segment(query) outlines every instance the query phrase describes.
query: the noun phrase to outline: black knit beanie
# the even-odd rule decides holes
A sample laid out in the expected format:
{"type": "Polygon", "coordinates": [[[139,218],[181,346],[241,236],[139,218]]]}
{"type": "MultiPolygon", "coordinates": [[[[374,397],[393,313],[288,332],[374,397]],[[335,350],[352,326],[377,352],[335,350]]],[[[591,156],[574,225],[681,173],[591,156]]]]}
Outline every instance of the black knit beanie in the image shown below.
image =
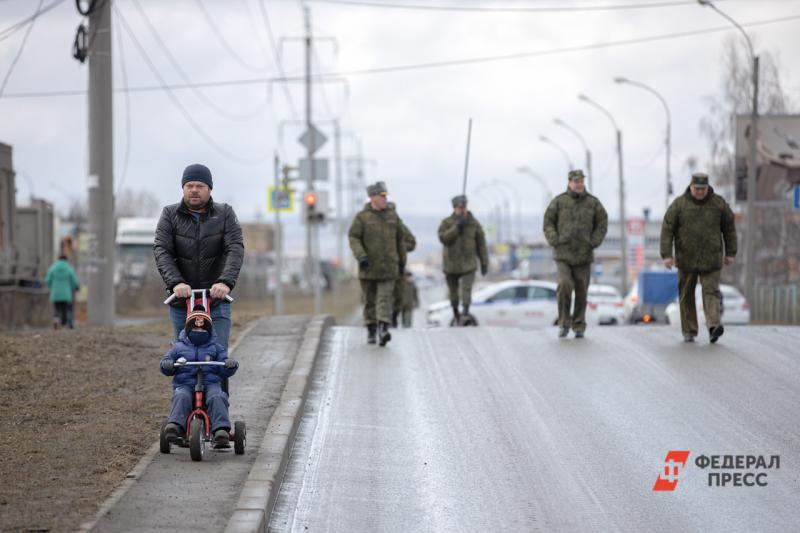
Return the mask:
{"type": "Polygon", "coordinates": [[[196,181],[204,183],[208,185],[209,189],[213,189],[213,184],[211,172],[207,167],[201,164],[193,164],[186,167],[182,176],[181,186],[185,185],[187,182],[196,181]]]}

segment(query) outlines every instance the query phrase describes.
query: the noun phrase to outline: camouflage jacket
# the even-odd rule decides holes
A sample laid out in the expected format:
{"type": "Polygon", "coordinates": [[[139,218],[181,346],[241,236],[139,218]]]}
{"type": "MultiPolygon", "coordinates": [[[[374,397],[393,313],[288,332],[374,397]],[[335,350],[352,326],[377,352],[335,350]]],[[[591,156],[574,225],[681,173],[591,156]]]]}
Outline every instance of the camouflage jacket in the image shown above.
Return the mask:
{"type": "Polygon", "coordinates": [[[406,251],[407,252],[413,251],[416,247],[416,238],[407,226],[400,220],[401,230],[403,234],[403,239],[406,251]]]}
{"type": "Polygon", "coordinates": [[[482,227],[472,213],[468,212],[463,230],[459,230],[457,223],[459,218],[455,213],[441,221],[438,231],[439,241],[444,245],[443,252],[443,270],[445,274],[466,274],[476,270],[476,256],[479,261],[482,269],[488,269],[488,255],[485,236],[482,227]]]}
{"type": "Polygon", "coordinates": [[[355,216],[348,233],[351,250],[357,260],[366,257],[369,262],[369,267],[365,270],[359,270],[359,278],[364,280],[387,281],[396,279],[400,273],[400,266],[406,264],[406,249],[401,227],[402,223],[397,215],[393,210],[387,209],[375,211],[368,202],[363,209],[355,216]]]}
{"type": "Polygon", "coordinates": [[[669,207],[664,217],[661,230],[660,247],[661,258],[673,258],[673,242],[675,250],[675,263],[678,269],[689,272],[707,272],[722,269],[723,255],[734,257],[737,252],[737,239],[734,216],[727,202],[720,196],[715,194],[711,186],[704,200],[694,200],[688,187],[685,193],[674,200],[669,207]]]}
{"type": "Polygon", "coordinates": [[[600,201],[592,195],[586,192],[577,194],[568,190],[553,199],[546,210],[544,218],[544,233],[548,242],[554,249],[554,259],[575,266],[590,264],[594,261],[593,250],[602,243],[606,235],[608,223],[608,216],[600,201]]]}

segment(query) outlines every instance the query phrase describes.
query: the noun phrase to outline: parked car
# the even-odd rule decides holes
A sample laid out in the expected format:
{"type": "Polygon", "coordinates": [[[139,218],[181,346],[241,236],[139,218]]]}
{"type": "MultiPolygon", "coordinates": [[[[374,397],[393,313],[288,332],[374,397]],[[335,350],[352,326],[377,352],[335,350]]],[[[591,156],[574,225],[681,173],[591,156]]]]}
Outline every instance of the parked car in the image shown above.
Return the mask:
{"type": "Polygon", "coordinates": [[[625,320],[625,316],[622,297],[619,291],[613,285],[593,284],[589,286],[587,297],[587,322],[600,325],[611,325],[622,324],[625,320]]]}
{"type": "MultiPolygon", "coordinates": [[[[724,284],[720,284],[720,291],[722,295],[722,320],[723,324],[748,324],[750,321],[750,314],[749,305],[745,298],[737,288],[733,286],[724,284]]],[[[666,311],[668,324],[680,326],[680,311],[677,299],[669,304],[666,311]]],[[[702,293],[699,282],[695,294],[699,325],[706,327],[705,317],[703,309],[702,293]]]]}
{"type": "MultiPolygon", "coordinates": [[[[552,282],[533,280],[509,280],[484,286],[473,292],[470,314],[474,316],[479,326],[532,327],[553,326],[556,322],[558,314],[556,299],[556,284],[552,282]]],[[[430,305],[428,309],[427,322],[429,327],[441,327],[451,325],[453,314],[449,300],[443,300],[430,305]]]]}

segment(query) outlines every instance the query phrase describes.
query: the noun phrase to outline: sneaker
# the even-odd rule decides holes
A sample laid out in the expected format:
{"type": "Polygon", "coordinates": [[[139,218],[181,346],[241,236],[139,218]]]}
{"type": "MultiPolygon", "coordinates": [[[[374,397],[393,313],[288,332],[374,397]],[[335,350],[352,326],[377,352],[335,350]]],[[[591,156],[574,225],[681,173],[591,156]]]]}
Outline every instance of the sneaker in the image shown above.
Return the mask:
{"type": "Polygon", "coordinates": [[[695,337],[691,335],[684,335],[683,340],[683,342],[688,343],[694,343],[695,341],[695,337]]]}
{"type": "Polygon", "coordinates": [[[569,330],[569,328],[567,327],[561,327],[559,330],[558,336],[559,338],[563,338],[567,337],[569,330]]]}
{"type": "Polygon", "coordinates": [[[578,339],[583,338],[584,338],[584,332],[582,331],[575,331],[574,337],[578,339]]]}
{"type": "Polygon", "coordinates": [[[214,438],[213,440],[214,448],[230,448],[230,437],[228,431],[224,429],[219,429],[214,432],[214,438]]]}
{"type": "Polygon", "coordinates": [[[724,331],[724,327],[721,325],[709,329],[710,339],[710,343],[716,343],[719,338],[723,335],[724,331]]]}
{"type": "Polygon", "coordinates": [[[177,424],[173,423],[168,423],[165,427],[165,437],[168,442],[174,443],[180,440],[183,430],[177,424]]]}

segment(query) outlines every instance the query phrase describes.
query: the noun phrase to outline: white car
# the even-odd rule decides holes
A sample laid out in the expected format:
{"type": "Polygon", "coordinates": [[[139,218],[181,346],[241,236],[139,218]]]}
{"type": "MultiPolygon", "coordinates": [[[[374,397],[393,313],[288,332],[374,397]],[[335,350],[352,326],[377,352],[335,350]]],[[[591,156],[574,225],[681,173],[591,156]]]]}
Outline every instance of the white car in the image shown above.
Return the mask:
{"type": "Polygon", "coordinates": [[[618,290],[613,285],[598,284],[594,284],[589,286],[587,297],[587,322],[599,325],[608,325],[623,324],[625,321],[625,314],[623,300],[618,290]]]}
{"type": "MultiPolygon", "coordinates": [[[[742,294],[733,286],[724,284],[720,284],[720,290],[722,294],[722,304],[723,306],[721,318],[723,325],[732,324],[748,324],[750,321],[750,312],[748,303],[742,294]]],[[[680,309],[677,301],[669,304],[666,309],[666,313],[669,324],[680,326],[680,309]]],[[[699,325],[705,327],[705,318],[700,284],[698,283],[695,295],[699,325]]]]}
{"type": "MultiPolygon", "coordinates": [[[[475,317],[479,326],[524,327],[538,327],[551,326],[556,323],[558,313],[556,299],[556,284],[552,282],[532,280],[510,280],[487,285],[473,292],[470,314],[475,317]]],[[[449,326],[454,318],[449,300],[445,300],[432,304],[428,309],[427,324],[431,327],[449,326]]]]}

